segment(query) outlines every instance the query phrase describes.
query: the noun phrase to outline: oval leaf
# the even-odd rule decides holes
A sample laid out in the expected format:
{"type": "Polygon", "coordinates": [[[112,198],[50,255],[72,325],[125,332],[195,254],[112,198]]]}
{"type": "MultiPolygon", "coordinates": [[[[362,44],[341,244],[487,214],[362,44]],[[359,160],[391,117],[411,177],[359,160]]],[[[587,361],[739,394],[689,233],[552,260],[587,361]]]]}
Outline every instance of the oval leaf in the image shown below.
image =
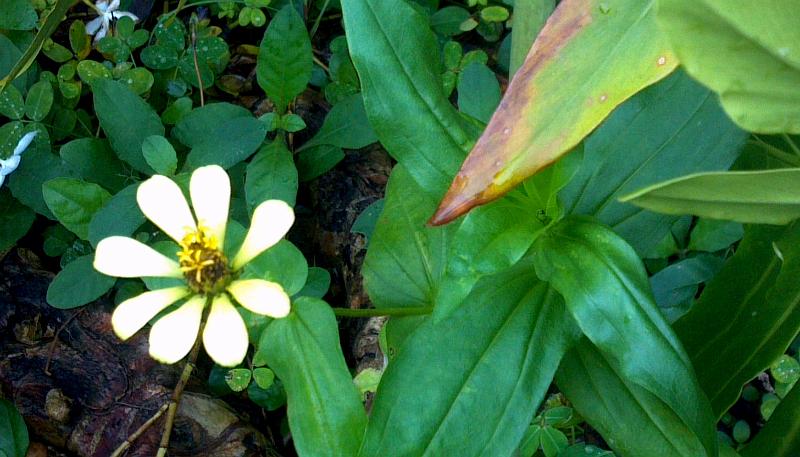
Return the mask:
{"type": "Polygon", "coordinates": [[[29,444],[29,439],[27,427],[22,417],[13,404],[7,400],[0,398],[0,454],[4,454],[9,457],[25,457],[29,444]]]}
{"type": "Polygon", "coordinates": [[[91,218],[111,197],[107,191],[98,185],[71,178],[57,178],[46,182],[42,186],[43,197],[48,207],[63,225],[82,239],[87,240],[91,218]]]}
{"type": "Polygon", "coordinates": [[[93,266],[94,255],[90,254],[79,258],[69,263],[55,278],[48,288],[47,295],[47,301],[51,306],[61,309],[69,309],[84,305],[97,299],[114,286],[116,279],[102,274],[96,271],[93,266]]]}

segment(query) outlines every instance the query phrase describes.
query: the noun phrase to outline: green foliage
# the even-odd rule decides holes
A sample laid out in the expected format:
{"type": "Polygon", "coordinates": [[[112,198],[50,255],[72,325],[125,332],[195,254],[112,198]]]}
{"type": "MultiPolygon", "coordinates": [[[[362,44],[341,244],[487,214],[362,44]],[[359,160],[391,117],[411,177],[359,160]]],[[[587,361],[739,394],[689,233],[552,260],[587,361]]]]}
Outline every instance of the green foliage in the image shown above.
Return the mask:
{"type": "Polygon", "coordinates": [[[92,267],[93,255],[87,255],[78,258],[67,264],[65,268],[58,274],[50,285],[47,292],[47,301],[51,306],[61,309],[69,309],[84,305],[95,300],[104,294],[114,286],[116,279],[99,273],[92,267]]]}
{"type": "Polygon", "coordinates": [[[303,21],[293,6],[286,6],[278,12],[271,22],[266,31],[260,47],[257,68],[258,83],[275,104],[277,112],[283,113],[292,99],[301,93],[305,88],[311,78],[312,59],[311,44],[303,21]]]}
{"type": "Polygon", "coordinates": [[[7,400],[0,398],[0,455],[11,457],[25,457],[29,444],[28,430],[22,417],[14,405],[7,400]]]}

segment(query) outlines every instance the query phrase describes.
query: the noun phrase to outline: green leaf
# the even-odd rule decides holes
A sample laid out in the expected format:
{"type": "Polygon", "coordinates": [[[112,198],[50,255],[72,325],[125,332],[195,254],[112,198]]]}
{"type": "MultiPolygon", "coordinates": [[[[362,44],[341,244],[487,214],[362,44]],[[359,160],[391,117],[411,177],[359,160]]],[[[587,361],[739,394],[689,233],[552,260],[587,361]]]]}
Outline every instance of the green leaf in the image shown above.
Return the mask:
{"type": "MultiPolygon", "coordinates": [[[[244,107],[223,102],[210,104],[203,107],[199,107],[191,111],[183,117],[179,121],[171,133],[179,141],[190,148],[209,140],[212,135],[213,129],[221,123],[228,120],[252,117],[252,114],[244,107]]],[[[185,97],[184,100],[192,100],[185,97]]]]}
{"type": "Polygon", "coordinates": [[[655,18],[655,0],[617,0],[612,10],[604,13],[600,7],[603,0],[566,0],[561,2],[534,44],[534,48],[504,95],[504,99],[482,136],[466,159],[432,221],[436,223],[449,222],[474,207],[500,197],[525,179],[551,164],[573,148],[599,125],[618,105],[644,88],[665,77],[673,71],[679,61],[672,55],[665,36],[658,29],[655,18]]]}
{"type": "Polygon", "coordinates": [[[131,165],[137,170],[148,175],[153,174],[153,170],[146,162],[142,154],[142,142],[151,135],[164,135],[165,131],[160,119],[151,106],[144,101],[124,84],[106,79],[97,79],[91,84],[94,98],[94,105],[99,122],[109,140],[112,148],[120,158],[131,165]]]}
{"type": "Polygon", "coordinates": [[[787,349],[800,327],[800,292],[797,287],[797,276],[800,272],[800,224],[795,223],[787,227],[749,226],[735,254],[704,290],[700,298],[683,318],[675,323],[675,328],[697,370],[698,380],[711,401],[714,412],[719,417],[738,399],[742,386],[765,369],[787,349]]]}
{"type": "Polygon", "coordinates": [[[437,198],[443,193],[477,134],[476,130],[453,108],[443,91],[442,71],[437,40],[429,28],[428,19],[405,2],[373,2],[365,0],[342,0],[347,41],[352,58],[361,80],[363,98],[368,118],[379,139],[389,152],[419,184],[422,191],[437,198]]]}
{"type": "Polygon", "coordinates": [[[172,47],[163,45],[152,45],[145,48],[141,51],[140,57],[143,63],[149,68],[157,70],[167,70],[175,67],[178,63],[179,58],[178,51],[172,47]]]}
{"type": "Polygon", "coordinates": [[[146,137],[142,144],[142,153],[147,164],[158,173],[164,175],[174,175],[177,169],[178,161],[176,151],[165,137],[158,135],[146,137]]]}
{"type": "Polygon", "coordinates": [[[699,285],[711,279],[719,270],[724,262],[721,258],[709,255],[701,255],[696,257],[684,259],[671,264],[649,278],[655,301],[668,321],[673,322],[688,310],[697,292],[699,285]]]}
{"type": "Polygon", "coordinates": [[[261,367],[253,369],[253,379],[258,386],[262,389],[269,389],[272,385],[275,380],[275,376],[273,371],[268,368],[261,367]]]}
{"type": "Polygon", "coordinates": [[[61,158],[74,169],[81,178],[87,181],[96,183],[112,191],[116,191],[125,187],[126,175],[123,164],[114,154],[107,141],[93,138],[80,138],[63,145],[59,151],[61,158]]]}
{"type": "Polygon", "coordinates": [[[54,95],[52,85],[47,81],[40,81],[33,85],[28,92],[25,102],[25,110],[27,117],[34,121],[40,121],[44,119],[50,111],[53,103],[54,95]]]}
{"type": "Polygon", "coordinates": [[[191,148],[183,168],[186,172],[202,166],[215,164],[227,169],[246,159],[256,151],[263,142],[267,132],[264,124],[251,116],[228,119],[220,119],[217,124],[197,138],[191,140],[191,148]]]}
{"type": "Polygon", "coordinates": [[[481,19],[488,22],[503,22],[508,19],[510,15],[508,10],[502,6],[497,5],[493,5],[482,9],[480,12],[481,19]]]}
{"type": "Polygon", "coordinates": [[[440,323],[428,318],[403,344],[383,375],[374,403],[371,417],[360,456],[461,455],[511,456],[549,385],[560,359],[571,340],[574,330],[560,297],[537,280],[529,262],[516,268],[482,280],[465,302],[460,311],[440,323]]]}
{"type": "Polygon", "coordinates": [[[800,363],[794,358],[788,355],[784,354],[770,365],[770,372],[777,383],[789,384],[794,384],[800,377],[800,363]]]}
{"type": "Polygon", "coordinates": [[[296,114],[291,113],[289,114],[285,114],[280,117],[280,128],[285,131],[292,133],[297,132],[306,128],[305,122],[300,116],[296,114]]]}
{"type": "Polygon", "coordinates": [[[244,269],[243,278],[257,278],[275,282],[281,285],[289,296],[294,295],[302,289],[306,282],[308,275],[308,267],[306,259],[297,247],[287,240],[282,240],[249,262],[244,269]]]}
{"type": "Polygon", "coordinates": [[[446,6],[433,13],[430,18],[430,27],[438,34],[444,36],[454,36],[462,33],[460,26],[463,22],[470,18],[470,12],[463,8],[456,6],[446,6]]]}
{"type": "Polygon", "coordinates": [[[228,370],[225,376],[225,382],[233,392],[240,392],[246,389],[250,383],[252,375],[251,370],[246,368],[237,368],[228,370]]]}
{"type": "Polygon", "coordinates": [[[511,55],[509,71],[509,76],[513,76],[522,65],[535,39],[543,27],[547,19],[555,8],[556,4],[555,0],[531,0],[524,2],[520,2],[514,5],[514,22],[511,37],[511,55]]]}
{"type": "Polygon", "coordinates": [[[86,83],[91,85],[100,79],[105,79],[109,80],[112,79],[112,75],[111,70],[101,63],[91,60],[83,60],[77,64],[77,72],[81,80],[86,83]]]}
{"type": "Polygon", "coordinates": [[[294,164],[292,154],[281,140],[277,140],[272,143],[261,148],[248,165],[245,181],[245,191],[248,208],[252,212],[258,205],[267,200],[274,199],[282,200],[294,207],[298,186],[298,172],[294,164]]]}
{"type": "Polygon", "coordinates": [[[311,44],[306,27],[303,20],[292,5],[287,5],[274,16],[266,30],[260,46],[256,69],[258,82],[269,98],[275,103],[277,112],[283,113],[291,100],[304,91],[310,79],[313,64],[311,44]]]}
{"type": "Polygon", "coordinates": [[[570,446],[560,453],[558,457],[613,457],[613,452],[605,450],[592,445],[589,445],[582,443],[570,446]]]}
{"type": "Polygon", "coordinates": [[[460,111],[473,117],[484,123],[488,123],[499,103],[501,98],[501,90],[495,74],[485,65],[478,63],[473,63],[466,66],[459,75],[457,90],[458,90],[458,106],[460,111]]]}
{"type": "Polygon", "coordinates": [[[90,254],[79,258],[66,265],[62,271],[58,273],[48,288],[47,295],[47,301],[51,306],[61,309],[70,309],[87,304],[99,298],[114,286],[116,278],[104,275],[96,271],[93,266],[94,255],[90,254]]]}
{"type": "Polygon", "coordinates": [[[800,447],[800,415],[796,414],[800,406],[800,387],[794,387],[777,407],[767,423],[755,436],[751,442],[742,449],[740,453],[742,457],[791,457],[795,455],[800,447]]]}
{"type": "Polygon", "coordinates": [[[341,148],[336,146],[323,144],[322,145],[314,146],[307,148],[303,147],[296,156],[296,164],[298,177],[301,182],[305,182],[310,181],[333,169],[336,165],[344,159],[345,155],[341,148]]]}
{"type": "Polygon", "coordinates": [[[274,411],[286,405],[286,393],[280,380],[276,378],[275,380],[268,389],[263,389],[256,383],[251,383],[247,390],[248,398],[260,407],[265,409],[268,411],[274,411]]]}
{"type": "Polygon", "coordinates": [[[692,231],[688,249],[698,251],[715,252],[727,248],[741,239],[744,234],[744,228],[740,223],[727,221],[721,221],[712,219],[700,218],[692,231]]]}
{"type": "Polygon", "coordinates": [[[310,147],[324,144],[336,146],[345,149],[359,149],[377,141],[377,138],[369,123],[361,94],[354,94],[345,98],[334,106],[326,116],[321,128],[312,138],[301,147],[301,151],[310,147]]]}
{"type": "Polygon", "coordinates": [[[760,2],[742,2],[734,7],[723,0],[660,0],[658,19],[682,64],[690,74],[719,94],[723,106],[734,121],[747,130],[765,133],[800,133],[800,66],[800,49],[795,44],[800,42],[800,32],[796,26],[800,21],[800,10],[792,0],[768,0],[760,2]]]}
{"type": "Polygon", "coordinates": [[[25,457],[29,446],[29,440],[28,431],[25,422],[13,403],[7,400],[0,398],[0,452],[9,457],[25,457]]]}
{"type": "Polygon", "coordinates": [[[297,294],[299,296],[305,296],[322,299],[330,287],[331,279],[330,273],[326,269],[318,267],[309,267],[306,283],[303,287],[297,294]]]}
{"type": "Polygon", "coordinates": [[[119,81],[125,84],[136,93],[143,96],[149,92],[154,83],[154,77],[152,73],[145,68],[139,67],[138,68],[134,68],[123,71],[119,76],[119,81]]]}
{"type": "Polygon", "coordinates": [[[800,169],[779,169],[775,170],[728,172],[711,172],[694,174],[662,182],[645,188],[620,198],[624,202],[628,202],[647,209],[673,215],[690,214],[716,219],[723,219],[746,223],[787,224],[800,216],[800,169]]]}
{"type": "Polygon", "coordinates": [[[25,105],[20,91],[14,86],[9,86],[0,93],[0,114],[14,120],[21,120],[25,113],[25,105]]]}
{"type": "Polygon", "coordinates": [[[373,202],[359,214],[351,227],[350,232],[362,234],[368,242],[377,224],[378,219],[384,208],[385,200],[380,199],[373,202]]]}
{"type": "Polygon", "coordinates": [[[89,36],[86,32],[85,24],[80,20],[76,20],[71,23],[69,30],[69,41],[71,49],[79,61],[85,59],[91,51],[91,42],[89,36]]]}
{"type": "Polygon", "coordinates": [[[43,197],[48,207],[63,225],[82,239],[88,239],[89,226],[92,216],[112,197],[107,191],[98,185],[71,178],[57,178],[45,182],[42,186],[43,197]]]}
{"type": "Polygon", "coordinates": [[[552,427],[543,427],[541,430],[541,434],[540,439],[542,450],[546,457],[556,457],[564,449],[568,446],[569,442],[566,436],[560,431],[552,427]]]}
{"type": "MultiPolygon", "coordinates": [[[[618,367],[618,356],[605,355],[584,338],[563,359],[556,377],[557,386],[566,396],[581,416],[602,435],[611,448],[621,456],[645,456],[676,457],[714,455],[707,452],[700,446],[694,432],[687,424],[668,404],[624,374],[618,367]]],[[[653,359],[653,363],[662,363],[661,359],[653,359]]]]}
{"type": "Polygon", "coordinates": [[[683,72],[679,71],[674,75],[634,96],[620,107],[585,141],[583,162],[576,176],[559,195],[566,213],[591,215],[610,226],[640,253],[650,252],[669,232],[669,227],[676,217],[657,214],[618,201],[619,196],[662,180],[696,172],[728,169],[735,159],[747,136],[727,118],[713,94],[695,82],[683,72]]]}
{"type": "Polygon", "coordinates": [[[15,30],[30,30],[35,28],[38,20],[38,16],[32,4],[29,0],[5,0],[0,3],[0,29],[15,30]]]}
{"type": "Polygon", "coordinates": [[[13,246],[20,238],[26,234],[34,222],[35,214],[32,210],[21,204],[8,193],[10,192],[0,189],[0,253],[13,246]]]}
{"type": "Polygon", "coordinates": [[[664,403],[669,414],[678,417],[686,426],[684,442],[690,452],[674,455],[716,455],[716,436],[711,408],[697,381],[690,361],[679,341],[656,307],[650,292],[645,271],[635,251],[608,228],[584,218],[568,218],[552,227],[535,241],[532,249],[537,275],[549,283],[565,297],[566,306],[582,331],[608,361],[611,367],[627,381],[642,388],[664,403]]]}
{"type": "Polygon", "coordinates": [[[112,197],[98,210],[94,214],[89,224],[88,239],[95,248],[101,240],[110,236],[131,236],[145,221],[145,217],[139,208],[136,198],[136,194],[139,184],[135,183],[125,188],[112,197]]]}
{"type": "Polygon", "coordinates": [[[320,300],[302,297],[293,303],[292,313],[285,318],[273,321],[263,333],[258,349],[265,352],[269,365],[284,383],[288,398],[288,419],[295,447],[299,455],[332,456],[352,457],[358,454],[367,418],[341,351],[335,316],[327,304],[320,300]]]}

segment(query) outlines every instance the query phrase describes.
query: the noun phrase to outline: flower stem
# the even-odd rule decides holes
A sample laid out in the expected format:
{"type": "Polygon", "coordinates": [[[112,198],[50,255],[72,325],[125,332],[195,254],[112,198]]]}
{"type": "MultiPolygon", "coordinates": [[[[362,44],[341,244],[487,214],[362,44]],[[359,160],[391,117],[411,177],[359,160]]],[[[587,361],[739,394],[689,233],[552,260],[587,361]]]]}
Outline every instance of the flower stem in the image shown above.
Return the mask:
{"type": "Polygon", "coordinates": [[[405,316],[424,315],[432,313],[434,307],[403,307],[372,309],[359,309],[341,308],[333,307],[334,314],[341,317],[360,318],[382,316],[393,316],[400,317],[405,316]]]}

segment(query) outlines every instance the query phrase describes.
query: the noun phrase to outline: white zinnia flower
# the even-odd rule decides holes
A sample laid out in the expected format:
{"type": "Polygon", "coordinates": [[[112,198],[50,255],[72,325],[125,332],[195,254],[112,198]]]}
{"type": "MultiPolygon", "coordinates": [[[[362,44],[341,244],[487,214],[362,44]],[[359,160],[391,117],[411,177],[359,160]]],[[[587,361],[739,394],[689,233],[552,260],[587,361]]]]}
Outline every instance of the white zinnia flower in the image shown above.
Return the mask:
{"type": "Polygon", "coordinates": [[[186,285],[150,291],[122,302],[112,314],[112,327],[123,341],[133,335],[160,312],[179,300],[189,297],[179,308],[159,319],[152,327],[149,340],[151,356],[164,363],[174,363],[186,356],[196,340],[206,305],[211,305],[202,338],[206,351],[216,363],[222,366],[235,366],[242,362],[248,349],[248,336],[244,321],[234,307],[235,302],[252,312],[277,318],[285,317],[290,312],[290,298],[279,284],[261,279],[237,279],[243,267],[251,260],[283,238],[295,220],[292,208],[281,200],[267,200],[255,209],[250,227],[241,246],[230,263],[223,253],[230,196],[230,179],[221,167],[214,165],[199,168],[191,175],[190,194],[194,210],[194,217],[177,183],[164,176],[155,175],[140,185],[137,192],[137,201],[143,213],[165,233],[180,244],[181,250],[173,260],[146,245],[129,237],[114,236],[104,239],[98,244],[94,262],[95,269],[107,275],[119,277],[164,277],[185,279],[186,285]]]}
{"type": "Polygon", "coordinates": [[[6,176],[15,171],[19,164],[21,159],[21,155],[29,146],[37,134],[37,131],[33,131],[26,134],[20,139],[11,156],[6,159],[0,159],[0,187],[3,184],[6,176]]]}
{"type": "Polygon", "coordinates": [[[117,11],[120,6],[120,0],[112,0],[110,4],[106,0],[101,0],[94,3],[99,16],[91,21],[86,26],[86,31],[88,35],[94,35],[95,42],[106,36],[110,28],[111,21],[124,17],[129,17],[135,21],[139,19],[135,14],[123,11],[117,11]]]}

